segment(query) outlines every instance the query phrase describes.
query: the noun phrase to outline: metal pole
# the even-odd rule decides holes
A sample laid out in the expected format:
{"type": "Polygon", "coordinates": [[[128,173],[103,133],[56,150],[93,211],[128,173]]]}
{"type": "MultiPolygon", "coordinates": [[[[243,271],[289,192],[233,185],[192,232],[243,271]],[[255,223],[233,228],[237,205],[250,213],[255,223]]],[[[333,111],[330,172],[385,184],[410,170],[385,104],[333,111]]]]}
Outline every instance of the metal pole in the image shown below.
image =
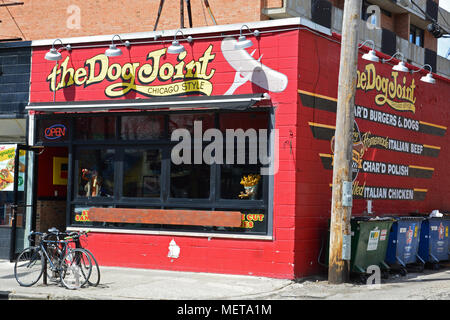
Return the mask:
{"type": "Polygon", "coordinates": [[[156,30],[158,25],[159,19],[161,15],[162,10],[164,3],[165,0],[160,0],[159,8],[158,11],[156,20],[153,31],[155,31],[156,30]]]}
{"type": "Polygon", "coordinates": [[[14,2],[12,3],[4,3],[0,4],[0,7],[6,7],[11,6],[22,5],[25,3],[23,2],[14,2]]]}
{"type": "Polygon", "coordinates": [[[209,5],[209,4],[208,0],[204,0],[204,3],[209,13],[211,18],[213,21],[214,25],[217,25],[217,23],[214,16],[212,11],[209,5]]]}
{"type": "Polygon", "coordinates": [[[191,29],[193,25],[192,24],[192,17],[191,8],[191,4],[190,0],[186,0],[187,8],[188,12],[189,26],[191,29]]]}
{"type": "Polygon", "coordinates": [[[180,0],[180,29],[184,29],[184,0],[180,0]]]}
{"type": "Polygon", "coordinates": [[[13,203],[11,206],[11,219],[12,217],[11,223],[10,246],[10,261],[12,262],[15,260],[16,242],[17,215],[18,205],[18,187],[19,157],[20,154],[19,145],[16,145],[15,151],[14,164],[14,170],[13,193],[13,203]]]}
{"type": "Polygon", "coordinates": [[[352,176],[351,163],[352,157],[354,113],[354,101],[357,77],[358,45],[358,27],[360,18],[361,6],[361,0],[346,0],[344,6],[342,40],[341,45],[336,124],[334,147],[332,200],[331,212],[330,239],[328,282],[332,284],[340,284],[348,281],[350,270],[350,241],[351,237],[350,224],[352,200],[352,176]]]}

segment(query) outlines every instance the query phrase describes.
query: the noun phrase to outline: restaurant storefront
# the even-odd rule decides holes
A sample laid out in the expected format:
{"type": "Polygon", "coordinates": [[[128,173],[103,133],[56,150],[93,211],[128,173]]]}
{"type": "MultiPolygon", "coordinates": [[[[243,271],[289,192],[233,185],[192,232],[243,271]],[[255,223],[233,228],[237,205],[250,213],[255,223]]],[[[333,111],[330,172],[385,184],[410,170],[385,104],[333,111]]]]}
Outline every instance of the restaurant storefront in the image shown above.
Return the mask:
{"type": "MultiPolygon", "coordinates": [[[[330,214],[332,161],[340,38],[325,28],[312,25],[300,19],[284,19],[247,24],[249,28],[240,30],[251,42],[248,48],[238,47],[239,25],[200,28],[193,33],[170,31],[112,37],[121,55],[106,53],[111,36],[64,40],[54,47],[62,54],[57,63],[45,59],[53,41],[34,42],[29,110],[34,125],[29,132],[35,146],[44,147],[37,177],[41,194],[57,194],[64,205],[64,215],[59,227],[77,230],[90,230],[89,247],[102,265],[254,275],[282,278],[293,278],[319,273],[318,257],[330,214]],[[171,54],[169,46],[175,38],[186,48],[171,54]]],[[[432,93],[438,90],[448,95],[448,81],[440,78],[433,88],[418,81],[418,75],[391,73],[391,65],[360,60],[356,103],[354,163],[354,215],[367,214],[367,202],[371,201],[372,212],[406,214],[415,210],[449,209],[439,193],[433,194],[433,183],[449,182],[441,163],[449,159],[448,153],[439,153],[441,146],[448,145],[447,124],[435,116],[438,112],[425,114],[423,108],[438,108],[449,101],[432,93]],[[396,97],[383,89],[395,81],[396,97]]]]}

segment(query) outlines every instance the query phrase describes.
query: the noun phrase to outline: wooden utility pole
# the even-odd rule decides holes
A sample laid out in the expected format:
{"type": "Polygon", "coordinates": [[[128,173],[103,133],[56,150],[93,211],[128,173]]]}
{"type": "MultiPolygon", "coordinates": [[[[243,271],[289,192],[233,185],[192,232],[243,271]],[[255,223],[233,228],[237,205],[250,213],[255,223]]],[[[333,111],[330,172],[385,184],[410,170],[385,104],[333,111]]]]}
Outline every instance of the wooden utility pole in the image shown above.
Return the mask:
{"type": "Polygon", "coordinates": [[[352,170],[351,163],[352,159],[354,111],[354,101],[357,77],[358,45],[358,30],[362,0],[345,0],[344,7],[342,37],[341,45],[336,122],[334,145],[333,178],[331,216],[329,260],[328,280],[330,284],[338,284],[347,282],[349,278],[351,229],[350,231],[352,184],[352,170]]]}

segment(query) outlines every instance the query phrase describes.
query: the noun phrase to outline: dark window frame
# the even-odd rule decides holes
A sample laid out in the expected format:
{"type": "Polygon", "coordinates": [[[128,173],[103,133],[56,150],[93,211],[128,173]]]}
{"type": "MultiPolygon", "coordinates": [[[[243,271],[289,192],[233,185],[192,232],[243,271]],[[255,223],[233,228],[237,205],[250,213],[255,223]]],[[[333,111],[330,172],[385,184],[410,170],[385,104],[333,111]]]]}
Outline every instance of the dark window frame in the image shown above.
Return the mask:
{"type": "MultiPolygon", "coordinates": [[[[35,145],[50,146],[67,146],[69,151],[69,173],[67,199],[67,226],[83,227],[73,222],[74,208],[82,206],[131,207],[142,208],[179,209],[199,209],[215,211],[220,210],[231,210],[235,211],[256,210],[265,212],[266,217],[265,230],[254,232],[237,228],[227,228],[232,230],[219,231],[218,233],[254,235],[271,235],[270,229],[272,218],[267,217],[273,212],[269,207],[269,186],[270,180],[269,176],[262,175],[260,183],[262,190],[262,198],[258,200],[227,199],[221,198],[220,190],[221,180],[221,164],[210,164],[210,197],[206,199],[176,198],[170,198],[170,152],[172,147],[178,143],[170,141],[168,120],[170,114],[205,113],[214,112],[215,128],[220,129],[219,117],[222,112],[234,112],[238,114],[242,112],[261,112],[267,114],[267,128],[269,133],[273,128],[273,109],[260,107],[244,111],[216,111],[206,110],[159,112],[157,111],[133,113],[111,113],[107,115],[115,118],[115,138],[107,140],[85,140],[75,139],[74,131],[76,118],[83,117],[97,117],[106,116],[102,114],[66,114],[62,116],[56,115],[37,115],[35,120],[44,119],[68,119],[69,125],[69,138],[64,142],[50,141],[45,142],[35,141],[35,145]],[[162,150],[161,173],[161,198],[139,197],[124,197],[122,192],[123,184],[123,150],[132,148],[143,149],[158,149],[162,150]],[[115,149],[114,172],[114,197],[81,197],[77,194],[78,182],[75,176],[78,164],[77,151],[84,149],[99,149],[97,148],[115,149]],[[164,135],[162,139],[136,140],[121,140],[121,122],[122,116],[137,115],[148,115],[165,115],[165,121],[164,135]]],[[[148,224],[144,230],[153,230],[198,232],[198,227],[158,226],[152,228],[148,224]]],[[[204,233],[217,233],[220,228],[212,227],[203,229],[204,233]]],[[[126,227],[127,230],[132,229],[143,230],[139,227],[126,227]]],[[[35,128],[35,137],[37,137],[38,124],[35,128]]],[[[211,142],[203,142],[203,146],[207,145],[211,142]]],[[[106,227],[111,229],[115,227],[106,227]]]]}
{"type": "Polygon", "coordinates": [[[410,25],[409,38],[409,42],[414,44],[420,47],[424,48],[424,39],[425,33],[424,29],[422,29],[412,24],[410,25]],[[417,39],[419,39],[419,43],[418,44],[417,39]]]}

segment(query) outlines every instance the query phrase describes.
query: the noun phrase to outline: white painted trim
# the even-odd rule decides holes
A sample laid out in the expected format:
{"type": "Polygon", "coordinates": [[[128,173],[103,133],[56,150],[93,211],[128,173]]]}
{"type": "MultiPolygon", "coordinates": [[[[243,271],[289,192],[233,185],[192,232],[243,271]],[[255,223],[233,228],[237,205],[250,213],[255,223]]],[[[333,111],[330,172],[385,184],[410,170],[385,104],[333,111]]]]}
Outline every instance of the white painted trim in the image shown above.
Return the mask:
{"type": "Polygon", "coordinates": [[[241,239],[248,240],[274,240],[273,236],[265,236],[237,234],[229,234],[209,233],[187,232],[162,231],[152,230],[144,230],[122,229],[95,228],[82,227],[68,227],[66,231],[88,231],[94,233],[104,233],[127,234],[152,235],[169,236],[197,237],[208,238],[208,240],[215,238],[241,239]]]}
{"type": "MultiPolygon", "coordinates": [[[[270,96],[264,96],[260,98],[247,98],[225,99],[209,100],[201,101],[203,100],[183,101],[173,101],[147,102],[145,104],[141,103],[132,102],[122,103],[118,101],[117,103],[95,103],[83,105],[84,104],[58,105],[54,105],[50,103],[48,105],[38,106],[29,105],[24,109],[29,110],[44,110],[42,111],[51,110],[65,110],[74,109],[78,110],[87,109],[103,109],[101,108],[109,109],[114,107],[115,109],[126,108],[131,108],[139,106],[159,106],[163,107],[168,106],[168,107],[181,104],[188,105],[198,105],[214,103],[217,104],[230,102],[232,103],[241,102],[260,101],[270,99],[270,96]]],[[[192,108],[192,106],[187,106],[183,107],[175,107],[172,109],[181,109],[192,108]]]]}
{"type": "MultiPolygon", "coordinates": [[[[302,25],[327,35],[331,35],[330,29],[317,24],[307,19],[298,17],[250,22],[235,24],[220,25],[192,28],[186,28],[181,30],[185,36],[192,35],[190,36],[197,35],[235,31],[239,32],[241,27],[245,24],[252,30],[257,29],[266,28],[281,27],[297,25],[302,25]]],[[[172,30],[168,30],[119,34],[123,41],[128,40],[153,39],[157,36],[162,38],[173,37],[179,29],[174,29],[172,30]]],[[[60,38],[64,44],[78,44],[85,43],[110,42],[114,34],[102,35],[65,38],[60,38]]],[[[33,40],[31,44],[32,47],[45,46],[51,46],[55,39],[43,39],[41,40],[33,40]]],[[[244,28],[244,32],[248,32],[248,30],[244,28]]],[[[163,40],[154,40],[158,42],[163,40]]],[[[172,41],[172,39],[167,40],[172,41]]]]}

